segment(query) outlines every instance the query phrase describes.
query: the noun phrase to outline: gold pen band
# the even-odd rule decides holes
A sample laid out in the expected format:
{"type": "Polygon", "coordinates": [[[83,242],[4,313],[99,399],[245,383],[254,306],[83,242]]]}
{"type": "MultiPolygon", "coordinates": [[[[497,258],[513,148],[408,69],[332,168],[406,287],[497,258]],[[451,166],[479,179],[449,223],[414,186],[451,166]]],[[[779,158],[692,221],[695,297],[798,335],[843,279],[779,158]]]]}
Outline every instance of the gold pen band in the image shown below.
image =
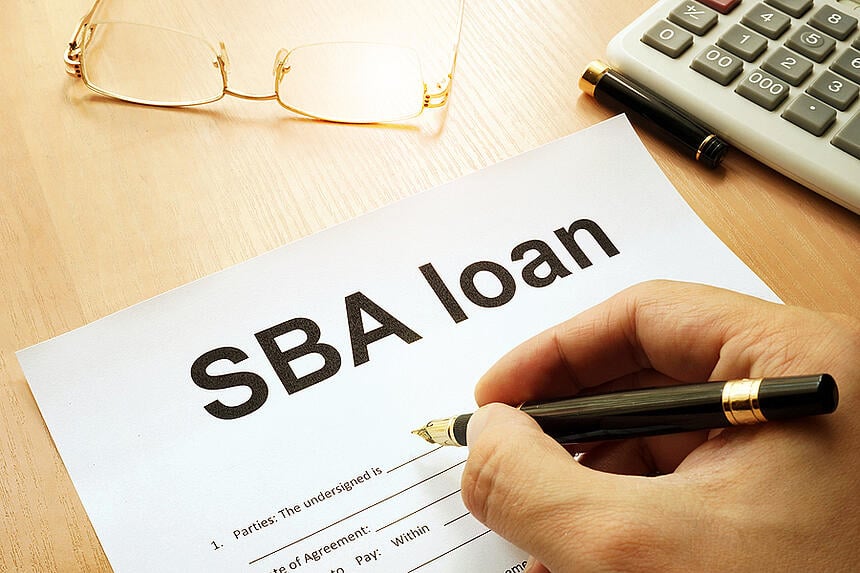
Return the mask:
{"type": "Polygon", "coordinates": [[[703,151],[710,141],[717,137],[715,134],[710,134],[702,141],[698,148],[696,152],[695,159],[697,162],[701,158],[703,151]]]}
{"type": "Polygon", "coordinates": [[[727,381],[723,387],[722,394],[722,406],[725,417],[732,425],[753,424],[768,421],[761,410],[759,398],[759,389],[763,378],[756,379],[744,379],[727,381]]]}

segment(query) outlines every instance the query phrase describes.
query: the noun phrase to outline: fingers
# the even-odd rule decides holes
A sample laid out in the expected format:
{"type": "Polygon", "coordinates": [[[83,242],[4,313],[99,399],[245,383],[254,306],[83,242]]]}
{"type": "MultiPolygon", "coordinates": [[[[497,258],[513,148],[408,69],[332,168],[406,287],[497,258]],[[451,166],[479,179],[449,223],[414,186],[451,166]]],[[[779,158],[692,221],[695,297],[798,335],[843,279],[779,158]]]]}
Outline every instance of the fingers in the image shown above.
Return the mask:
{"type": "Polygon", "coordinates": [[[543,564],[531,557],[528,561],[526,568],[525,573],[552,573],[543,564]]]}
{"type": "Polygon", "coordinates": [[[535,554],[540,554],[547,549],[539,546],[545,533],[563,525],[557,521],[570,513],[557,511],[560,504],[572,510],[583,501],[570,499],[579,491],[585,492],[579,496],[588,499],[593,488],[577,484],[578,480],[589,481],[589,477],[581,475],[584,471],[563,448],[543,433],[532,419],[510,407],[499,404],[491,404],[477,410],[470,420],[467,430],[469,456],[462,475],[462,495],[465,505],[476,518],[515,544],[535,554]]]}
{"type": "MultiPolygon", "coordinates": [[[[752,310],[775,305],[728,291],[697,284],[654,281],[634,286],[571,319],[532,338],[501,359],[478,382],[475,393],[478,404],[496,401],[514,404],[540,397],[571,395],[604,382],[622,379],[616,386],[632,387],[708,380],[721,358],[727,359],[721,352],[727,341],[735,337],[751,339],[768,327],[762,313],[752,310]]],[[[742,345],[737,344],[738,372],[749,365],[742,363],[742,345]]]]}
{"type": "Polygon", "coordinates": [[[603,442],[592,446],[577,459],[581,465],[603,472],[627,475],[650,476],[662,475],[674,472],[681,462],[695,449],[707,440],[708,431],[701,431],[655,437],[603,442]]]}
{"type": "MultiPolygon", "coordinates": [[[[621,482],[626,478],[592,471],[579,465],[561,446],[544,434],[530,417],[510,407],[500,404],[489,404],[473,414],[468,427],[469,456],[462,476],[462,494],[465,505],[476,518],[513,543],[527,551],[555,572],[554,564],[566,564],[564,570],[572,570],[577,560],[590,553],[582,544],[595,533],[610,525],[606,515],[632,515],[634,502],[630,499],[632,489],[621,482]]],[[[651,499],[647,483],[636,486],[636,494],[651,499]]]]}
{"type": "Polygon", "coordinates": [[[839,380],[842,415],[787,423],[774,422],[753,428],[730,428],[708,441],[705,431],[589,445],[579,464],[526,414],[500,404],[489,404],[473,414],[468,429],[469,455],[462,478],[462,499],[476,518],[532,555],[530,573],[637,570],[666,571],[686,562],[691,570],[741,570],[752,562],[768,563],[766,570],[784,569],[813,553],[830,556],[850,548],[842,563],[856,563],[856,526],[839,527],[824,538],[815,534],[836,515],[858,525],[846,508],[856,501],[857,418],[844,413],[860,398],[855,358],[860,354],[860,324],[856,320],[772,304],[715,288],[681,283],[656,282],[635,286],[525,343],[502,359],[481,380],[475,394],[479,402],[498,401],[513,403],[559,395],[719,379],[829,372],[839,380]],[[638,476],[674,472],[658,479],[638,476]]]}

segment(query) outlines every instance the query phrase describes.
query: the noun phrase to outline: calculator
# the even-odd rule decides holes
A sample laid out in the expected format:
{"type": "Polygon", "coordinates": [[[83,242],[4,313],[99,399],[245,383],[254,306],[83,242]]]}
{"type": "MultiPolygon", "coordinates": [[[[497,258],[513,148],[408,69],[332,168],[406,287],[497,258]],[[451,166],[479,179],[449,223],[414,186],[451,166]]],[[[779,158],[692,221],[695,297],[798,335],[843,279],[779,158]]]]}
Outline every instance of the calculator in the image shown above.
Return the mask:
{"type": "Polygon", "coordinates": [[[606,51],[610,64],[626,76],[657,93],[698,120],[735,147],[816,192],[860,214],[860,32],[858,28],[860,0],[661,0],[612,39],[606,51]]]}

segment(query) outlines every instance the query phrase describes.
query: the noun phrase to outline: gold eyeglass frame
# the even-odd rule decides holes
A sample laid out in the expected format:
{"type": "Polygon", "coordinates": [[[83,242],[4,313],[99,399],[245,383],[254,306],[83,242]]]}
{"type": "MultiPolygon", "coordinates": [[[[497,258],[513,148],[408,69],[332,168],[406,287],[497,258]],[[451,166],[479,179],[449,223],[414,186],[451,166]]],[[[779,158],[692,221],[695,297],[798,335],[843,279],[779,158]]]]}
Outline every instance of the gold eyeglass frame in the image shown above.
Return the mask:
{"type": "MultiPolygon", "coordinates": [[[[289,66],[285,65],[288,58],[293,51],[306,46],[297,46],[290,50],[282,48],[276,54],[274,69],[275,82],[273,94],[256,95],[233,90],[228,85],[229,60],[224,42],[218,41],[218,51],[205,39],[181,30],[123,21],[93,21],[92,18],[104,0],[95,0],[92,6],[79,22],[69,42],[64,54],[65,69],[68,74],[82,80],[90,90],[107,97],[136,104],[157,107],[189,107],[211,103],[218,101],[227,95],[246,100],[259,101],[276,100],[284,108],[299,115],[333,123],[383,123],[401,121],[419,116],[423,110],[442,107],[447,104],[453,81],[461,37],[465,0],[459,0],[455,39],[449,72],[445,78],[434,85],[432,91],[423,79],[423,106],[415,113],[406,117],[380,120],[361,121],[335,120],[314,115],[287,105],[280,97],[279,86],[285,73],[289,72],[289,66]],[[135,24],[173,32],[200,39],[213,49],[222,80],[222,93],[214,98],[186,103],[156,102],[142,100],[107,91],[91,84],[87,79],[84,60],[82,56],[90,34],[96,25],[107,23],[135,24]]],[[[345,45],[351,42],[337,42],[345,45]]]]}

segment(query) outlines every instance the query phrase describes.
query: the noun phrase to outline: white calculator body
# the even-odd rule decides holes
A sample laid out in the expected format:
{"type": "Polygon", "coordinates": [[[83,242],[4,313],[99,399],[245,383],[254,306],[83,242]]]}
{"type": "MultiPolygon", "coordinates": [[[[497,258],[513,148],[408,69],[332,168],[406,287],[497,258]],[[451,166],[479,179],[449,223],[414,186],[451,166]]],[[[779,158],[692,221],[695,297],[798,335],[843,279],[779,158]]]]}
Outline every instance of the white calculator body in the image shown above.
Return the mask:
{"type": "Polygon", "coordinates": [[[860,0],[662,0],[614,37],[606,51],[610,64],[635,81],[646,86],[702,122],[730,144],[807,187],[859,214],[860,208],[860,0]]]}

